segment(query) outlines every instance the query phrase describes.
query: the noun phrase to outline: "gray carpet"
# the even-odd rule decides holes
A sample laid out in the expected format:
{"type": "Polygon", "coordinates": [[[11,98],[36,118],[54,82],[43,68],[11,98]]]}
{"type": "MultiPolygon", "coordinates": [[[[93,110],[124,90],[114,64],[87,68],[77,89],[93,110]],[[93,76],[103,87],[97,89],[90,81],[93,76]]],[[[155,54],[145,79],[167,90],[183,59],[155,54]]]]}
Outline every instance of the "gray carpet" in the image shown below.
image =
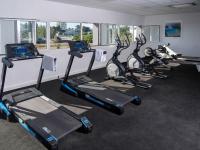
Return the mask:
{"type": "MultiPolygon", "coordinates": [[[[75,132],[69,135],[65,145],[65,149],[70,150],[134,150],[196,150],[200,149],[200,73],[197,73],[195,66],[181,66],[168,73],[170,77],[166,80],[158,79],[153,79],[149,81],[154,86],[148,90],[138,88],[130,89],[126,92],[131,95],[138,95],[142,97],[142,104],[139,106],[135,106],[130,104],[125,108],[125,112],[123,115],[119,116],[86,101],[67,95],[59,90],[60,81],[57,80],[44,83],[41,90],[44,94],[57,101],[63,104],[68,105],[88,106],[89,110],[85,113],[94,125],[93,133],[85,134],[79,132],[75,132]]],[[[9,123],[3,120],[0,120],[0,150],[37,150],[46,149],[38,141],[29,135],[16,123],[9,123]]],[[[103,77],[105,73],[105,69],[100,69],[92,72],[91,77],[98,81],[103,81],[103,77]]]]}

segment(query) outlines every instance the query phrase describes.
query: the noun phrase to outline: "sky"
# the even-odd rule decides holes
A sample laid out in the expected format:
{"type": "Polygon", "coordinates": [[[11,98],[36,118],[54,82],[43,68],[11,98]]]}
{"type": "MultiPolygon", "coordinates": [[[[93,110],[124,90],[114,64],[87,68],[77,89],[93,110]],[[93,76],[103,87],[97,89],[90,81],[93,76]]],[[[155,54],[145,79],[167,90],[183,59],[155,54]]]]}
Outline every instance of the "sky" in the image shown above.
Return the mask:
{"type": "MultiPolygon", "coordinates": [[[[67,23],[67,28],[74,28],[78,25],[80,25],[80,23],[67,23]]],[[[93,26],[93,24],[89,23],[82,23],[82,25],[88,27],[92,28],[93,26]]],[[[51,27],[52,26],[56,26],[59,22],[50,22],[51,27]]]]}

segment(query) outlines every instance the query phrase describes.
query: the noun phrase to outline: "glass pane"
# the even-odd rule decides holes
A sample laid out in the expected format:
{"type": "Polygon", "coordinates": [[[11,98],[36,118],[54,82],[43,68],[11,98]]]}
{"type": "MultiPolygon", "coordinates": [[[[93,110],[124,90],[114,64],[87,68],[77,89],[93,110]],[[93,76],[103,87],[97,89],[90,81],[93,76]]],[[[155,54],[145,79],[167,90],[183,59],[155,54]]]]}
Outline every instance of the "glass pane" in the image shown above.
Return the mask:
{"type": "Polygon", "coordinates": [[[15,29],[16,21],[12,20],[0,20],[0,43],[1,53],[4,54],[5,52],[5,45],[8,44],[16,43],[16,36],[15,36],[16,34],[15,29]]]}
{"type": "Polygon", "coordinates": [[[160,26],[154,25],[156,26],[151,26],[150,29],[150,41],[157,42],[161,41],[160,40],[160,26]]]}
{"type": "Polygon", "coordinates": [[[109,39],[108,38],[109,34],[108,27],[110,25],[106,24],[101,24],[100,29],[100,44],[103,45],[108,45],[109,43],[109,39]]]}
{"type": "Polygon", "coordinates": [[[136,41],[136,37],[140,37],[138,36],[140,35],[142,31],[141,32],[141,27],[139,26],[133,26],[133,31],[134,29],[133,34],[133,40],[136,41]]]}
{"type": "Polygon", "coordinates": [[[67,41],[66,43],[67,37],[66,33],[67,23],[61,22],[50,22],[50,49],[60,49],[67,48],[68,46],[67,41]]]}
{"type": "Polygon", "coordinates": [[[100,33],[101,38],[100,36],[101,42],[100,40],[101,45],[104,45],[115,44],[115,37],[117,32],[117,28],[116,25],[110,24],[101,24],[100,33]]]}
{"type": "Polygon", "coordinates": [[[148,43],[150,40],[150,26],[143,26],[142,28],[142,32],[145,36],[148,43]]]}
{"type": "Polygon", "coordinates": [[[119,27],[119,35],[122,42],[124,42],[126,39],[126,34],[127,34],[131,42],[133,39],[133,28],[131,26],[121,25],[119,27]]]}
{"type": "Polygon", "coordinates": [[[99,45],[99,32],[100,24],[98,23],[94,23],[93,26],[93,45],[99,45]]]}
{"type": "Polygon", "coordinates": [[[20,21],[20,42],[23,43],[29,43],[33,42],[33,38],[32,27],[33,26],[31,21],[20,21]]]}
{"type": "Polygon", "coordinates": [[[143,26],[142,29],[143,34],[146,36],[147,42],[149,41],[150,42],[159,42],[160,40],[160,26],[158,25],[150,25],[146,26],[143,26]]]}
{"type": "Polygon", "coordinates": [[[67,41],[68,40],[80,40],[81,39],[80,36],[81,30],[80,23],[67,23],[67,27],[65,31],[67,41]]]}
{"type": "Polygon", "coordinates": [[[83,23],[82,26],[82,39],[91,44],[93,44],[93,24],[85,23],[83,23]]]}
{"type": "Polygon", "coordinates": [[[37,22],[36,25],[36,45],[38,49],[46,49],[47,47],[46,34],[46,30],[47,24],[44,22],[37,22]]]}
{"type": "Polygon", "coordinates": [[[109,29],[108,34],[108,41],[109,39],[108,44],[115,44],[115,38],[117,31],[116,25],[109,25],[109,27],[108,31],[109,29]]]}

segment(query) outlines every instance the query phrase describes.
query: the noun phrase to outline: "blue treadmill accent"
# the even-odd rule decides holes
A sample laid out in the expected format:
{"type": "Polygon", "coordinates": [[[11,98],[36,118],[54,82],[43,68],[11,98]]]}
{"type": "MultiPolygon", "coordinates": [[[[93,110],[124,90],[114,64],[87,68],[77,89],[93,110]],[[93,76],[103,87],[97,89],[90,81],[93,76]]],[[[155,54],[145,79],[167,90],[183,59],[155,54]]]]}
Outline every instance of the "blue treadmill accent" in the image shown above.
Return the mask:
{"type": "Polygon", "coordinates": [[[17,117],[18,121],[23,128],[29,132],[32,136],[36,137],[36,133],[31,129],[29,127],[21,118],[18,118],[17,117]]]}
{"type": "Polygon", "coordinates": [[[57,137],[56,139],[53,135],[51,135],[46,139],[48,142],[57,141],[57,137]]]}
{"type": "Polygon", "coordinates": [[[85,97],[89,100],[94,102],[102,106],[106,105],[102,102],[101,102],[97,99],[96,99],[93,97],[87,94],[85,94],[85,97]]]}
{"type": "Polygon", "coordinates": [[[6,113],[7,116],[10,116],[11,114],[7,107],[5,106],[3,102],[0,102],[0,109],[5,113],[6,113]]]}
{"type": "Polygon", "coordinates": [[[79,93],[73,89],[63,82],[62,81],[62,86],[63,86],[68,90],[77,95],[79,93]]]}

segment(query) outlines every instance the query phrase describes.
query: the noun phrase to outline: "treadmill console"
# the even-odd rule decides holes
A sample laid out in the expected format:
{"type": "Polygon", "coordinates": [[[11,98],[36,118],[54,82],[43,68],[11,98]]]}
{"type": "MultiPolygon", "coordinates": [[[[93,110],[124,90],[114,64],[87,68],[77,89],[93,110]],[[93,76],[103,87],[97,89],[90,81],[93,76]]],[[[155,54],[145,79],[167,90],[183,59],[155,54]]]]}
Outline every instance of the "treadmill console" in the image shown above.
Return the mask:
{"type": "Polygon", "coordinates": [[[34,58],[38,56],[39,54],[38,50],[37,49],[33,43],[19,43],[15,44],[8,44],[5,46],[6,50],[6,54],[7,58],[14,59],[25,59],[34,58]]]}
{"type": "Polygon", "coordinates": [[[81,53],[94,52],[94,49],[91,49],[90,45],[85,41],[81,40],[83,41],[68,41],[70,47],[70,51],[80,52],[81,53]]]}

